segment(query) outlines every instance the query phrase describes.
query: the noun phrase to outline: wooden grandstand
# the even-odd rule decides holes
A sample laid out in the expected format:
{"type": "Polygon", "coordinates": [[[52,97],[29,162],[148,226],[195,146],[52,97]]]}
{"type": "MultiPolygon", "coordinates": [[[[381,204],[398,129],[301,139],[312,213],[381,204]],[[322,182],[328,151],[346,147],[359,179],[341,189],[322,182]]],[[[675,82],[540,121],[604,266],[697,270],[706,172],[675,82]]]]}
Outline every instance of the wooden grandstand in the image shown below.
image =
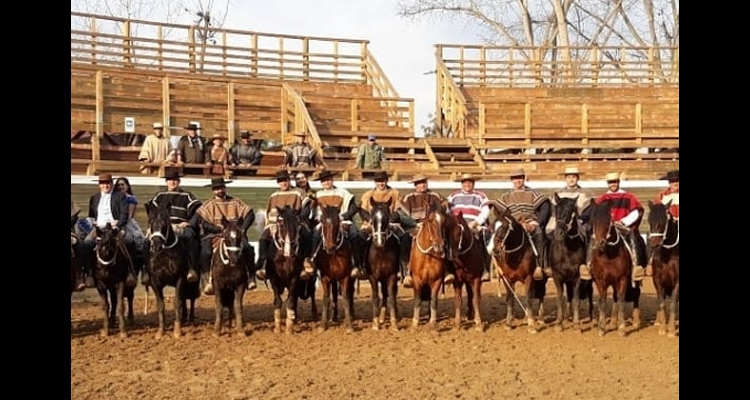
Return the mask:
{"type": "MultiPolygon", "coordinates": [[[[295,131],[307,132],[313,145],[320,150],[329,169],[344,173],[344,179],[357,179],[362,173],[354,168],[355,152],[368,134],[375,133],[387,150],[388,168],[395,178],[407,178],[419,171],[438,179],[448,179],[463,171],[491,176],[503,174],[509,167],[523,165],[532,177],[545,178],[559,171],[559,161],[576,164],[586,171],[623,170],[623,162],[641,166],[625,168],[631,178],[652,176],[677,163],[677,152],[642,153],[625,151],[604,153],[601,149],[678,148],[678,87],[675,70],[669,73],[674,82],[663,84],[657,75],[650,84],[606,86],[542,81],[525,88],[516,72],[512,83],[497,82],[491,68],[462,56],[456,60],[442,57],[447,46],[438,46],[438,105],[441,129],[452,137],[415,138],[414,100],[401,98],[371,53],[365,40],[308,37],[219,29],[212,32],[215,42],[200,43],[196,26],[140,21],[71,12],[71,174],[94,174],[103,172],[137,174],[140,144],[154,122],[163,122],[172,135],[182,135],[181,127],[193,121],[199,122],[205,136],[223,132],[232,144],[240,129],[253,129],[270,144],[289,144],[295,131]],[[135,134],[124,134],[124,117],[136,118],[135,134]]],[[[256,176],[271,176],[282,163],[278,145],[267,147],[256,176]]]]}

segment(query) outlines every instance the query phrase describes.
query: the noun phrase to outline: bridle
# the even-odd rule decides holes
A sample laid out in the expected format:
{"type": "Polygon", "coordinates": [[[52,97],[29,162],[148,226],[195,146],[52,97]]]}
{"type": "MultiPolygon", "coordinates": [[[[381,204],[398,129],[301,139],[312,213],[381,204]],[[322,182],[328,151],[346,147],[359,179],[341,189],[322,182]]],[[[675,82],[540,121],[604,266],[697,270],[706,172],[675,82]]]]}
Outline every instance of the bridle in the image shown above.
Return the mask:
{"type": "Polygon", "coordinates": [[[322,218],[322,220],[326,222],[321,222],[321,231],[325,228],[331,229],[335,229],[336,225],[339,225],[337,231],[335,245],[332,249],[328,249],[327,243],[328,245],[327,236],[324,231],[321,236],[322,242],[323,247],[328,254],[332,254],[338,251],[343,245],[345,241],[344,238],[344,232],[341,228],[339,223],[337,224],[331,217],[322,218]]]}
{"type": "Polygon", "coordinates": [[[436,237],[444,241],[442,233],[443,221],[444,216],[437,212],[432,214],[432,219],[425,218],[421,223],[415,236],[414,241],[418,250],[422,253],[428,255],[433,255],[433,252],[442,257],[443,255],[443,245],[435,240],[436,237]],[[430,241],[430,245],[426,248],[421,245],[419,239],[422,235],[423,232],[426,232],[430,241]]]}
{"type": "Polygon", "coordinates": [[[171,226],[168,222],[163,224],[166,228],[167,232],[166,235],[159,230],[154,232],[152,231],[149,236],[149,240],[153,245],[153,239],[158,237],[164,241],[162,248],[168,250],[174,248],[178,244],[179,240],[178,236],[174,232],[171,228],[171,226]],[[172,243],[168,244],[169,242],[168,237],[172,236],[174,239],[172,243]]]}
{"type": "Polygon", "coordinates": [[[280,215],[277,219],[277,224],[279,228],[273,238],[274,245],[278,250],[282,250],[285,257],[290,257],[298,252],[299,248],[299,222],[294,237],[292,237],[286,224],[284,224],[284,218],[280,215]]]}
{"type": "Polygon", "coordinates": [[[241,241],[241,236],[238,232],[234,230],[230,230],[224,234],[220,240],[218,251],[220,258],[221,262],[225,265],[230,265],[230,252],[234,253],[238,253],[242,250],[241,241]],[[226,246],[227,239],[227,235],[232,239],[237,240],[237,237],[240,237],[240,246],[226,246]]]}
{"type": "MultiPolygon", "coordinates": [[[[513,253],[523,248],[523,247],[526,242],[526,234],[522,230],[521,239],[521,243],[516,247],[512,249],[508,250],[505,245],[507,240],[510,236],[511,233],[514,229],[513,225],[514,220],[508,217],[504,217],[505,220],[508,226],[507,230],[505,234],[500,241],[501,245],[499,248],[505,253],[508,254],[513,253]]],[[[498,229],[502,229],[499,226],[498,229]]]]}
{"type": "Polygon", "coordinates": [[[386,220],[383,210],[376,210],[372,218],[373,222],[373,229],[372,234],[375,243],[379,246],[383,246],[394,234],[383,221],[386,220]]]}
{"type": "Polygon", "coordinates": [[[667,249],[671,249],[675,247],[679,244],[679,228],[677,228],[677,234],[675,238],[674,243],[667,244],[663,241],[666,240],[667,236],[670,231],[669,227],[671,223],[676,226],[677,222],[671,214],[667,213],[667,221],[665,224],[663,232],[657,233],[649,233],[649,237],[662,237],[662,239],[656,247],[661,247],[667,249]]]}

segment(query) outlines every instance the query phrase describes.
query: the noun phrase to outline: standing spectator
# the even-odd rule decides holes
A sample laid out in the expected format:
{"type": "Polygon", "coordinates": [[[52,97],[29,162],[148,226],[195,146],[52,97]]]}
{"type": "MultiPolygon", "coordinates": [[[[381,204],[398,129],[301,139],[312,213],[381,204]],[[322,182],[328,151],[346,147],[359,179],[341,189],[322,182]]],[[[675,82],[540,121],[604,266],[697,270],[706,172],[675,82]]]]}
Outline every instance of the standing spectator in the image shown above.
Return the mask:
{"type": "MultiPolygon", "coordinates": [[[[231,147],[230,152],[234,165],[238,165],[242,167],[257,166],[261,164],[262,156],[260,149],[261,141],[259,140],[256,141],[252,140],[252,133],[246,130],[240,131],[240,142],[235,144],[231,147]]],[[[257,171],[253,170],[242,171],[248,175],[255,175],[257,171]]]]}
{"type": "Polygon", "coordinates": [[[375,135],[370,134],[368,137],[368,142],[360,145],[357,156],[356,167],[360,169],[384,169],[386,160],[383,146],[377,143],[377,139],[375,135]]]}
{"type": "MultiPolygon", "coordinates": [[[[162,123],[157,122],[153,124],[153,134],[146,137],[138,157],[140,162],[145,163],[162,163],[167,161],[169,154],[171,148],[169,138],[164,136],[164,127],[162,123]]],[[[150,167],[145,165],[141,167],[141,173],[146,174],[152,174],[158,171],[158,167],[150,167]]]]}

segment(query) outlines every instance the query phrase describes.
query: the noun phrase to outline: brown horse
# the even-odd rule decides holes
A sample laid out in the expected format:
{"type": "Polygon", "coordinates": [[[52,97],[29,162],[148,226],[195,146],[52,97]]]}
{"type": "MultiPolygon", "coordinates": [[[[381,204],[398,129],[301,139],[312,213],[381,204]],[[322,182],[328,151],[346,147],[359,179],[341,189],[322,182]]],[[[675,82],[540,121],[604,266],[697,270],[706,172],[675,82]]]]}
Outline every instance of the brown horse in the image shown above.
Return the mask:
{"type": "Polygon", "coordinates": [[[463,217],[463,212],[451,215],[453,222],[449,231],[450,252],[456,252],[450,256],[458,261],[454,262],[456,274],[453,282],[455,313],[455,329],[459,329],[461,324],[461,312],[463,287],[466,286],[467,298],[467,320],[474,322],[476,331],[483,332],[483,325],[480,313],[480,305],[483,268],[486,252],[483,241],[475,236],[463,217]]]}
{"type": "Polygon", "coordinates": [[[496,217],[495,223],[496,227],[493,236],[493,245],[492,256],[500,277],[505,286],[507,310],[505,322],[505,330],[513,329],[512,325],[514,304],[513,299],[519,302],[525,314],[529,333],[537,333],[535,314],[542,320],[543,306],[543,300],[546,293],[546,277],[541,280],[533,280],[533,273],[537,263],[537,257],[533,250],[531,238],[524,228],[521,221],[516,220],[508,209],[502,206],[496,200],[489,203],[496,217]],[[514,288],[517,282],[522,282],[526,296],[525,304],[522,303],[515,293],[514,288]],[[539,301],[534,305],[534,299],[539,301]]]}
{"type": "MultiPolygon", "coordinates": [[[[301,281],[300,274],[303,268],[303,258],[304,250],[300,238],[302,226],[299,213],[290,207],[286,206],[278,210],[277,229],[273,239],[274,245],[269,248],[269,260],[267,268],[268,277],[274,294],[274,333],[281,333],[282,304],[286,306],[285,334],[292,334],[294,325],[298,301],[301,291],[305,290],[305,282],[301,281]],[[286,290],[287,296],[286,301],[282,301],[282,295],[286,290]]],[[[313,314],[316,314],[315,305],[313,300],[313,314]]]]}
{"type": "Polygon", "coordinates": [[[658,308],[656,322],[659,326],[658,334],[670,337],[676,337],[676,317],[679,298],[679,222],[668,213],[671,201],[666,204],[655,204],[649,200],[649,240],[653,251],[652,255],[653,283],[657,293],[658,308]],[[667,322],[665,311],[669,313],[667,322]]]}
{"type": "MultiPolygon", "coordinates": [[[[631,283],[632,257],[625,243],[626,239],[613,222],[610,211],[611,205],[610,200],[599,204],[592,198],[591,205],[592,209],[590,220],[592,228],[592,247],[591,262],[592,276],[599,297],[598,318],[599,335],[604,336],[606,332],[606,314],[607,290],[612,287],[614,300],[612,321],[617,327],[618,333],[622,336],[626,335],[626,326],[624,310],[628,288],[631,283]]],[[[634,325],[640,325],[639,316],[634,311],[634,325]]]]}
{"type": "MultiPolygon", "coordinates": [[[[352,318],[353,308],[353,295],[352,291],[354,280],[350,275],[353,268],[351,248],[345,232],[341,227],[340,208],[333,206],[324,206],[322,210],[320,220],[322,241],[321,246],[323,251],[318,254],[315,260],[316,266],[320,273],[323,292],[323,306],[320,324],[320,331],[325,331],[328,323],[328,313],[331,306],[331,299],[332,283],[337,283],[343,297],[344,323],[347,332],[353,332],[352,318]]],[[[337,296],[334,296],[333,308],[337,309],[337,296]]]]}
{"type": "Polygon", "coordinates": [[[217,238],[218,243],[213,250],[211,261],[211,274],[215,289],[215,313],[214,334],[218,337],[221,333],[224,309],[227,309],[229,323],[234,322],[236,332],[241,336],[245,336],[243,317],[243,299],[249,278],[249,274],[246,265],[246,258],[250,255],[243,251],[243,242],[244,232],[240,229],[242,222],[241,218],[236,221],[222,221],[223,229],[221,233],[217,238]]]}
{"type": "Polygon", "coordinates": [[[126,324],[124,310],[125,281],[128,273],[128,260],[124,252],[124,244],[119,243],[118,232],[113,229],[109,222],[103,229],[96,226],[98,242],[94,251],[97,260],[94,275],[97,290],[101,299],[101,307],[104,314],[103,328],[100,334],[104,337],[109,335],[110,322],[115,313],[119,322],[119,334],[121,338],[127,338],[126,324]]]}
{"type": "Polygon", "coordinates": [[[399,240],[393,231],[389,229],[389,223],[391,216],[391,200],[384,202],[377,202],[371,198],[370,203],[372,207],[369,217],[372,227],[371,243],[367,247],[367,251],[365,259],[370,271],[368,276],[370,283],[373,312],[372,317],[374,330],[380,330],[380,323],[385,321],[386,308],[390,316],[390,329],[398,332],[397,319],[397,310],[396,299],[398,290],[399,254],[399,240]],[[382,294],[382,302],[379,297],[378,286],[382,294]]]}
{"type": "Polygon", "coordinates": [[[426,216],[418,226],[417,231],[414,235],[410,256],[411,275],[413,283],[414,297],[414,310],[412,327],[417,328],[419,324],[421,301],[430,301],[430,312],[429,325],[433,330],[437,330],[437,305],[439,292],[443,284],[443,280],[446,268],[445,254],[448,225],[452,220],[441,206],[433,206],[428,209],[426,216]]]}

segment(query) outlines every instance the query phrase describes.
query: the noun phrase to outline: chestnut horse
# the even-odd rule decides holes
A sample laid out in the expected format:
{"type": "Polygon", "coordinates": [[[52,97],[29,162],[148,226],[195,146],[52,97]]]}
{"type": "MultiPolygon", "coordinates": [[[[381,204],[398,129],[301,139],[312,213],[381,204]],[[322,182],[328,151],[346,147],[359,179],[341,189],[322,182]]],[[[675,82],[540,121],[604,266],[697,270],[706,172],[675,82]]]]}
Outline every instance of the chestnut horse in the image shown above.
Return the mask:
{"type": "Polygon", "coordinates": [[[451,215],[453,222],[449,231],[450,252],[452,253],[450,259],[454,259],[453,263],[455,267],[455,278],[453,282],[455,314],[454,328],[459,330],[461,323],[461,312],[463,287],[466,286],[467,298],[467,320],[474,322],[476,331],[483,332],[483,325],[480,312],[481,289],[482,283],[481,279],[484,269],[484,262],[486,254],[486,249],[482,240],[476,236],[463,217],[463,212],[451,215]]]}
{"type": "Polygon", "coordinates": [[[514,298],[519,302],[525,314],[529,333],[537,333],[535,314],[541,319],[543,311],[543,300],[546,293],[546,277],[541,280],[533,280],[533,273],[537,263],[537,257],[533,251],[531,237],[524,229],[522,223],[515,219],[507,208],[503,207],[496,201],[491,201],[489,205],[496,217],[495,223],[496,227],[493,234],[493,246],[492,255],[499,275],[505,286],[507,310],[505,322],[505,329],[512,329],[514,298]],[[523,284],[526,297],[524,305],[515,294],[514,287],[519,282],[523,284]],[[538,300],[535,306],[533,300],[538,300]]]}
{"type": "Polygon", "coordinates": [[[128,271],[128,260],[124,252],[125,248],[124,243],[120,243],[119,232],[114,230],[109,222],[104,228],[95,227],[97,235],[98,242],[94,251],[97,260],[95,269],[93,273],[97,291],[101,299],[101,307],[104,314],[103,328],[100,334],[104,337],[109,336],[110,323],[116,313],[119,324],[119,337],[124,338],[128,337],[124,312],[124,302],[126,287],[125,283],[128,271]]]}
{"type": "Polygon", "coordinates": [[[412,327],[417,328],[419,324],[421,301],[430,301],[430,312],[429,325],[433,330],[437,331],[437,307],[439,291],[443,285],[443,281],[446,268],[445,263],[448,224],[453,220],[445,211],[442,206],[433,205],[429,207],[425,217],[418,225],[417,231],[414,235],[410,256],[411,275],[413,283],[414,299],[414,309],[412,327]]]}
{"type": "MultiPolygon", "coordinates": [[[[631,274],[633,265],[631,255],[625,243],[626,239],[613,222],[610,211],[611,205],[610,200],[599,204],[592,198],[591,205],[592,209],[590,218],[592,229],[592,245],[591,264],[592,276],[599,297],[598,308],[598,327],[600,336],[604,336],[606,332],[606,314],[607,292],[611,286],[614,300],[612,318],[613,323],[618,326],[618,333],[622,336],[626,335],[626,324],[624,310],[624,305],[631,281],[631,274]]],[[[640,325],[640,320],[634,308],[634,325],[640,325]]]]}
{"type": "Polygon", "coordinates": [[[389,223],[391,216],[391,200],[384,202],[378,202],[370,197],[370,204],[373,210],[368,214],[372,227],[371,242],[367,249],[365,260],[369,268],[369,278],[371,289],[373,330],[380,330],[380,323],[385,322],[386,309],[390,317],[390,329],[398,332],[397,319],[397,310],[396,299],[398,291],[399,253],[399,241],[395,233],[389,229],[389,223]],[[382,301],[379,296],[378,289],[382,292],[382,301]]]}
{"type": "MultiPolygon", "coordinates": [[[[320,331],[325,331],[328,323],[328,313],[331,306],[331,299],[332,283],[337,283],[343,299],[344,319],[344,325],[348,333],[353,332],[352,318],[353,308],[353,295],[352,291],[354,280],[351,276],[352,266],[352,251],[345,230],[341,228],[340,208],[333,206],[324,206],[321,211],[320,221],[322,242],[321,247],[323,251],[318,254],[315,260],[316,266],[320,272],[321,282],[323,290],[323,306],[320,324],[320,331]]],[[[334,295],[333,308],[337,310],[337,299],[334,295]]]]}
{"type": "Polygon", "coordinates": [[[679,299],[679,227],[678,222],[668,211],[672,201],[665,204],[655,204],[649,200],[649,239],[652,249],[652,273],[653,283],[657,293],[658,308],[656,322],[659,326],[658,334],[662,335],[666,334],[670,337],[676,337],[676,317],[679,299]],[[668,310],[668,321],[665,314],[668,310]]]}
{"type": "Polygon", "coordinates": [[[235,328],[238,335],[245,336],[243,317],[243,299],[249,278],[249,273],[247,266],[246,257],[251,256],[250,252],[243,252],[243,241],[244,233],[241,229],[243,218],[229,222],[222,218],[222,224],[224,228],[217,238],[217,242],[213,249],[211,260],[211,275],[215,288],[214,292],[215,300],[215,312],[214,335],[218,337],[221,333],[224,309],[227,309],[229,323],[234,322],[235,328]]]}
{"type": "MultiPolygon", "coordinates": [[[[572,304],[573,322],[573,330],[580,330],[580,300],[585,297],[580,294],[588,294],[592,292],[591,282],[580,280],[579,266],[586,262],[586,233],[579,223],[579,217],[577,209],[577,198],[560,198],[556,192],[553,197],[555,201],[554,212],[556,223],[551,239],[548,253],[550,266],[552,270],[552,277],[556,288],[557,312],[555,323],[555,330],[559,332],[563,331],[563,322],[568,306],[572,304]]],[[[590,305],[593,300],[589,297],[590,305]]],[[[591,314],[591,306],[588,313],[591,314]]]]}

